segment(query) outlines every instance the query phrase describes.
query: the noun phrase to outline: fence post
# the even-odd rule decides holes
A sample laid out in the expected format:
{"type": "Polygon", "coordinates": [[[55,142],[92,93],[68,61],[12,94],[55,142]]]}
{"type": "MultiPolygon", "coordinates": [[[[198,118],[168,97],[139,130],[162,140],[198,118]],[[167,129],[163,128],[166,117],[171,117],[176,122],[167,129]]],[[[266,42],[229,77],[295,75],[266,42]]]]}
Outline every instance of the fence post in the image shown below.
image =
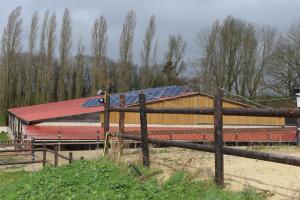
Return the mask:
{"type": "Polygon", "coordinates": [[[106,95],[105,105],[104,118],[104,141],[105,139],[104,144],[104,155],[106,155],[108,151],[108,146],[109,136],[107,134],[109,130],[110,122],[110,114],[109,110],[110,104],[110,96],[108,95],[106,95]]]}
{"type": "Polygon", "coordinates": [[[300,119],[298,118],[296,118],[297,122],[297,126],[296,137],[296,145],[299,146],[300,146],[300,119]]]}
{"type": "Polygon", "coordinates": [[[61,151],[61,133],[62,132],[58,131],[58,151],[61,151]]]}
{"type": "Polygon", "coordinates": [[[35,146],[34,148],[35,139],[33,138],[31,138],[31,151],[32,161],[36,160],[35,159],[35,146]]]}
{"type": "Polygon", "coordinates": [[[139,100],[140,116],[141,134],[142,146],[143,160],[143,164],[145,167],[149,167],[150,166],[149,155],[148,136],[147,127],[147,123],[146,110],[145,112],[146,107],[146,103],[145,94],[141,93],[139,95],[139,100]]]}
{"type": "Polygon", "coordinates": [[[73,161],[73,153],[71,152],[69,152],[69,163],[70,165],[73,161]]]}
{"type": "Polygon", "coordinates": [[[218,89],[217,93],[214,97],[214,136],[215,156],[215,182],[218,186],[223,187],[224,185],[224,172],[223,151],[223,122],[222,109],[222,105],[223,91],[220,89],[218,89]]]}
{"type": "Polygon", "coordinates": [[[46,146],[46,142],[44,142],[43,145],[43,167],[46,166],[46,153],[47,151],[46,146]]]}
{"type": "MultiPolygon", "coordinates": [[[[122,110],[120,113],[119,111],[119,133],[124,134],[124,130],[125,126],[124,128],[125,124],[124,126],[125,120],[125,114],[122,110]]],[[[123,153],[123,139],[120,137],[118,137],[118,141],[119,155],[121,156],[123,153]]],[[[126,95],[122,94],[120,96],[120,107],[125,107],[125,96],[126,95]]]]}
{"type": "Polygon", "coordinates": [[[17,149],[17,136],[16,131],[13,131],[14,139],[14,148],[17,149]]]}
{"type": "Polygon", "coordinates": [[[96,143],[96,149],[99,149],[99,130],[97,130],[96,135],[97,140],[96,143]]]}
{"type": "Polygon", "coordinates": [[[57,166],[58,166],[58,147],[56,146],[54,146],[54,165],[57,166]]]}

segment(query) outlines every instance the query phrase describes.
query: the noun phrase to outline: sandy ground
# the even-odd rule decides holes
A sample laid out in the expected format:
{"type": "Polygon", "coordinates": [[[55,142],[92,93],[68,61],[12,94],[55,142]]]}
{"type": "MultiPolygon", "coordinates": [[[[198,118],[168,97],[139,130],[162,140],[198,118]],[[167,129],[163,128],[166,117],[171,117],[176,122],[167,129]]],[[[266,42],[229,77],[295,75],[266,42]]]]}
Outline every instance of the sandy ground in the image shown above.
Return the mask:
{"type": "MultiPolygon", "coordinates": [[[[257,188],[261,192],[271,195],[268,199],[300,199],[300,167],[296,167],[287,165],[244,158],[229,156],[225,156],[224,161],[225,178],[226,188],[237,191],[249,186],[257,188]]],[[[173,173],[177,170],[184,170],[189,172],[190,176],[196,179],[202,179],[213,178],[214,174],[214,155],[210,153],[199,152],[190,150],[186,150],[175,148],[151,148],[150,153],[151,167],[163,171],[157,176],[161,181],[165,180],[173,173]]],[[[276,153],[298,156],[300,156],[300,148],[292,147],[285,147],[259,148],[254,150],[276,153]]],[[[121,162],[141,162],[141,153],[140,149],[125,149],[124,154],[121,158],[121,162]]],[[[104,155],[102,150],[93,151],[73,151],[73,155],[74,159],[80,159],[82,156],[86,159],[96,159],[104,155]]],[[[31,171],[35,171],[42,168],[42,164],[30,164],[32,165],[5,168],[8,170],[18,170],[21,168],[31,171]]],[[[54,163],[54,157],[52,153],[47,153],[47,160],[52,163],[54,163]]],[[[59,158],[59,165],[67,164],[66,160],[59,158]]],[[[110,157],[116,159],[114,151],[110,150],[110,157]]],[[[36,156],[38,160],[42,158],[42,154],[40,151],[36,156]]],[[[67,156],[69,152],[60,152],[67,156]]],[[[31,159],[28,155],[26,159],[31,159]]]]}
{"type": "MultiPolygon", "coordinates": [[[[293,166],[269,162],[231,156],[225,156],[224,159],[225,183],[227,188],[231,190],[239,191],[248,186],[257,188],[259,192],[270,195],[268,199],[300,199],[300,167],[293,166]]],[[[199,152],[174,148],[170,148],[166,149],[151,149],[150,155],[151,167],[161,169],[163,172],[159,178],[164,180],[177,170],[185,170],[189,172],[193,178],[201,178],[199,179],[213,178],[214,174],[214,155],[210,153],[199,152]]],[[[256,149],[256,150],[268,152],[300,156],[300,148],[290,147],[272,147],[274,148],[262,149],[256,149]]],[[[139,152],[127,152],[127,156],[122,157],[125,161],[134,160],[140,160],[141,156],[139,152]]]]}

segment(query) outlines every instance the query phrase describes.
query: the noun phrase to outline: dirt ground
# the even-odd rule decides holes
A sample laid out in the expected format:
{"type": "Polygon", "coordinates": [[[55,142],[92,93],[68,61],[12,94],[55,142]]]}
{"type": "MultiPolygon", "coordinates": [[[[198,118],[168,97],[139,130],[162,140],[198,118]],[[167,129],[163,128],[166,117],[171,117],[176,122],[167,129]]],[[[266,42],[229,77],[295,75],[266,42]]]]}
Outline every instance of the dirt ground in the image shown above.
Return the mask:
{"type": "MultiPolygon", "coordinates": [[[[246,187],[250,186],[258,189],[258,191],[269,195],[269,199],[300,199],[300,167],[293,166],[269,162],[231,156],[225,156],[224,161],[225,183],[227,188],[231,190],[239,191],[246,187]]],[[[193,178],[205,179],[214,177],[214,155],[210,153],[200,152],[175,148],[168,148],[166,149],[151,149],[150,155],[151,167],[159,169],[163,171],[159,178],[163,180],[170,176],[175,170],[185,170],[189,172],[193,178]]],[[[292,147],[269,147],[267,148],[261,147],[255,150],[289,155],[300,156],[300,148],[292,147]]],[[[140,160],[141,157],[140,152],[125,152],[129,156],[124,156],[125,161],[134,160],[140,160]]]]}
{"type": "MultiPolygon", "coordinates": [[[[255,187],[259,191],[270,195],[269,199],[300,199],[300,167],[298,167],[251,159],[229,156],[225,156],[224,161],[225,181],[227,189],[238,191],[242,190],[245,187],[255,187]]],[[[161,173],[157,176],[161,181],[165,180],[173,173],[178,170],[184,170],[189,172],[190,176],[196,179],[202,179],[213,178],[214,174],[214,155],[209,153],[173,148],[150,148],[150,159],[152,168],[160,169],[161,173]]],[[[260,147],[253,149],[260,151],[284,154],[289,155],[300,156],[300,148],[289,146],[284,147],[260,147]]],[[[141,149],[124,149],[124,154],[121,158],[120,162],[141,162],[141,149]]],[[[103,150],[94,150],[92,151],[73,151],[73,156],[76,160],[81,158],[82,156],[86,159],[97,159],[103,155],[103,150]]],[[[42,164],[30,164],[32,165],[23,166],[24,169],[30,171],[35,171],[42,168],[42,164]]],[[[53,164],[54,159],[53,154],[47,152],[47,160],[53,164]]],[[[116,161],[117,157],[114,150],[110,150],[110,157],[116,161]]],[[[67,164],[67,161],[63,159],[59,159],[59,164],[67,164]]],[[[14,167],[10,168],[6,168],[6,170],[13,170],[20,169],[20,167],[14,167]]],[[[36,159],[41,159],[42,155],[40,151],[36,156],[36,159]]],[[[67,156],[68,152],[62,152],[61,153],[67,156]]]]}

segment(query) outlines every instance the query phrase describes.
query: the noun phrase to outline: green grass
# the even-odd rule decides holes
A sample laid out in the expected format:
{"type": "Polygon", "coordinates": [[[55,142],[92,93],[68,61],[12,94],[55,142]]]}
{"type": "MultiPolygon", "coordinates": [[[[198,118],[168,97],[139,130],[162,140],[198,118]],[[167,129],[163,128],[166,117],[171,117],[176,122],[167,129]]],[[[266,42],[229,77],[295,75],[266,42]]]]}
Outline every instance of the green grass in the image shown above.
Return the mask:
{"type": "MultiPolygon", "coordinates": [[[[179,200],[183,199],[188,200],[198,199],[205,200],[243,200],[262,199],[253,190],[249,190],[242,192],[232,192],[219,189],[210,182],[197,181],[193,181],[189,179],[186,173],[182,172],[175,173],[169,180],[162,184],[158,183],[154,176],[149,176],[145,179],[140,178],[126,166],[117,166],[109,161],[103,159],[99,161],[77,161],[72,164],[56,168],[52,167],[47,167],[40,171],[16,176],[17,178],[14,182],[10,182],[0,187],[0,199],[10,200],[11,199],[29,199],[33,200],[48,199],[74,199],[128,200],[126,199],[137,200],[143,199],[152,200],[171,200],[169,199],[179,200]]],[[[142,172],[150,174],[149,171],[139,167],[142,172]]],[[[0,181],[4,176],[0,174],[0,181]]]]}
{"type": "Polygon", "coordinates": [[[7,133],[2,131],[1,133],[0,131],[0,141],[8,141],[9,139],[9,137],[7,133]]]}
{"type": "Polygon", "coordinates": [[[18,179],[23,177],[25,175],[29,173],[30,172],[20,171],[16,171],[12,172],[0,172],[0,188],[1,188],[6,185],[12,183],[13,181],[17,181],[18,179]]]}

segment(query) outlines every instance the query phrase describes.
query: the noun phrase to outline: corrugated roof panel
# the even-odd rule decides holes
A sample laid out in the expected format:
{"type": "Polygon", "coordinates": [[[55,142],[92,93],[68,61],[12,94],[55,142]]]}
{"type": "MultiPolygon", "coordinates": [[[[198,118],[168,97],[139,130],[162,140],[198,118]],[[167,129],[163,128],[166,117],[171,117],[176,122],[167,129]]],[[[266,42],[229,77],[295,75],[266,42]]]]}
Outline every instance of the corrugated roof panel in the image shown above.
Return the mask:
{"type": "Polygon", "coordinates": [[[80,106],[83,104],[89,99],[91,99],[91,97],[87,97],[88,98],[82,98],[62,101],[36,105],[23,107],[15,108],[8,109],[9,112],[21,119],[28,122],[39,121],[56,118],[68,116],[85,114],[99,112],[104,110],[104,106],[92,107],[87,108],[80,106]]]}

